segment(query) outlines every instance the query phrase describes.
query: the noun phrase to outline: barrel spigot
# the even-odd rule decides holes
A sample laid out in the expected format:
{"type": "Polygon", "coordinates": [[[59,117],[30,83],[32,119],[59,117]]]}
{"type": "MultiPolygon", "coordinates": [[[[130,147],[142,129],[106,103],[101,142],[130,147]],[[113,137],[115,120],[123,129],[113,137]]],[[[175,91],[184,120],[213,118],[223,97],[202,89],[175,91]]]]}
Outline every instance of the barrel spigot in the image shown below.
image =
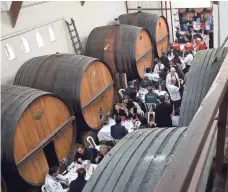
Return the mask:
{"type": "Polygon", "coordinates": [[[116,18],[114,19],[115,23],[114,23],[116,26],[120,24],[119,19],[120,18],[116,18]]]}
{"type": "Polygon", "coordinates": [[[141,13],[142,11],[142,10],[141,6],[138,6],[137,9],[138,9],[138,13],[141,13]]]}

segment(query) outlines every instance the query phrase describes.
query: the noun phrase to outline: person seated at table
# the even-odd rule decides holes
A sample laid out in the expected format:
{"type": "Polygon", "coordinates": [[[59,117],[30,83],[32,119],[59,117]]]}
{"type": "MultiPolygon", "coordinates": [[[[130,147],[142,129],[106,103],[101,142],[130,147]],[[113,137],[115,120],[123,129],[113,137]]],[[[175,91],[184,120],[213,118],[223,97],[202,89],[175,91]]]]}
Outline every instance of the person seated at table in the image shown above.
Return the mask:
{"type": "Polygon", "coordinates": [[[146,68],[145,72],[144,77],[147,76],[149,80],[153,81],[151,80],[153,80],[153,75],[151,69],[152,68],[147,67],[149,68],[146,68]]]}
{"type": "Polygon", "coordinates": [[[98,165],[101,161],[102,161],[104,157],[110,150],[106,145],[101,145],[99,149],[99,151],[98,155],[95,160],[98,165]]]}
{"type": "Polygon", "coordinates": [[[62,192],[66,192],[68,187],[65,185],[63,184],[62,186],[61,182],[66,184],[69,183],[68,179],[67,179],[64,181],[60,176],[59,178],[59,167],[55,166],[54,166],[50,168],[49,169],[49,170],[45,178],[45,188],[47,192],[57,192],[55,191],[62,192]],[[59,179],[61,178],[61,180],[59,179]]]}
{"type": "Polygon", "coordinates": [[[171,117],[173,108],[172,105],[165,102],[166,101],[165,96],[160,96],[160,101],[161,103],[157,105],[156,109],[155,110],[155,122],[157,127],[172,127],[172,122],[171,117]]]}
{"type": "Polygon", "coordinates": [[[149,80],[147,76],[144,76],[144,79],[141,81],[140,88],[142,88],[146,89],[147,87],[152,85],[153,83],[153,82],[149,80]]]}
{"type": "Polygon", "coordinates": [[[179,56],[180,52],[180,43],[179,45],[177,38],[173,44],[172,43],[173,54],[178,54],[179,56]]]}
{"type": "Polygon", "coordinates": [[[81,144],[76,144],[76,153],[74,159],[74,161],[80,164],[84,161],[86,160],[90,160],[92,164],[95,164],[95,158],[97,157],[97,153],[98,153],[97,149],[93,148],[86,148],[81,144]]]}
{"type": "Polygon", "coordinates": [[[178,43],[182,44],[186,44],[186,41],[182,35],[181,35],[178,41],[178,43]]]}
{"type": "Polygon", "coordinates": [[[131,108],[134,107],[134,104],[132,99],[128,96],[124,96],[123,101],[123,103],[126,109],[125,110],[125,111],[128,117],[128,113],[131,108]]]}
{"type": "Polygon", "coordinates": [[[128,86],[125,90],[124,95],[128,96],[132,99],[135,100],[136,99],[136,95],[137,93],[134,87],[134,82],[130,82],[129,81],[128,86]]]}
{"type": "Polygon", "coordinates": [[[207,47],[204,41],[200,41],[197,46],[197,51],[199,51],[207,49],[207,47]]]}
{"type": "Polygon", "coordinates": [[[155,64],[154,71],[155,73],[159,73],[161,71],[165,68],[164,64],[160,62],[162,61],[158,60],[156,66],[155,64]]]}
{"type": "Polygon", "coordinates": [[[153,103],[158,104],[159,103],[158,99],[159,101],[159,96],[155,93],[153,91],[153,87],[151,86],[148,87],[148,92],[145,96],[145,103],[153,103]]]}
{"type": "Polygon", "coordinates": [[[161,63],[164,64],[165,67],[169,68],[169,61],[168,56],[164,53],[166,52],[162,52],[162,56],[160,58],[161,63]]]}
{"type": "Polygon", "coordinates": [[[178,127],[179,122],[179,118],[180,108],[177,108],[175,111],[175,113],[173,117],[172,118],[172,124],[174,127],[178,127]]]}
{"type": "Polygon", "coordinates": [[[137,108],[135,106],[129,110],[129,114],[127,118],[129,121],[129,119],[138,120],[137,113],[137,108]]]}
{"type": "Polygon", "coordinates": [[[116,104],[114,109],[113,112],[113,117],[114,119],[118,116],[125,118],[127,117],[127,115],[124,109],[120,108],[121,107],[117,104],[116,104]]]}
{"type": "Polygon", "coordinates": [[[187,42],[184,47],[184,49],[190,52],[192,52],[194,50],[194,46],[193,45],[188,39],[187,42]]]}
{"type": "Polygon", "coordinates": [[[87,182],[85,178],[86,178],[86,170],[84,168],[80,168],[76,171],[78,175],[78,177],[70,183],[70,186],[68,192],[82,192],[87,182]]]}
{"type": "Polygon", "coordinates": [[[139,129],[148,128],[151,126],[149,125],[147,120],[146,117],[140,114],[138,114],[138,118],[140,122],[140,124],[139,129]]]}
{"type": "Polygon", "coordinates": [[[125,127],[121,125],[121,119],[120,117],[116,117],[115,122],[116,120],[116,124],[112,126],[111,127],[111,135],[113,139],[117,140],[121,140],[124,136],[128,134],[128,132],[125,127]]]}
{"type": "Polygon", "coordinates": [[[181,61],[179,57],[179,54],[176,53],[174,56],[174,58],[172,60],[171,64],[174,65],[181,64],[181,61]]]}

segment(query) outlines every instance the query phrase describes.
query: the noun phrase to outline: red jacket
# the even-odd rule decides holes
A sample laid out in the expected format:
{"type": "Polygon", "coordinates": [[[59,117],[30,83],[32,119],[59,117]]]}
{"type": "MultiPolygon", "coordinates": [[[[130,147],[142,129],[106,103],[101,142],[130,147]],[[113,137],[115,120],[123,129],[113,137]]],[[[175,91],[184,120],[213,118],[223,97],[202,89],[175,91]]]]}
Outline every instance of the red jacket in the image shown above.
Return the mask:
{"type": "Polygon", "coordinates": [[[184,50],[193,51],[194,49],[193,44],[191,43],[187,43],[184,48],[186,49],[184,50]]]}
{"type": "Polygon", "coordinates": [[[173,43],[172,46],[173,50],[178,50],[176,51],[180,50],[180,44],[176,43],[173,43]]]}
{"type": "Polygon", "coordinates": [[[206,49],[206,46],[204,42],[200,42],[198,45],[198,50],[202,50],[206,49]]]}

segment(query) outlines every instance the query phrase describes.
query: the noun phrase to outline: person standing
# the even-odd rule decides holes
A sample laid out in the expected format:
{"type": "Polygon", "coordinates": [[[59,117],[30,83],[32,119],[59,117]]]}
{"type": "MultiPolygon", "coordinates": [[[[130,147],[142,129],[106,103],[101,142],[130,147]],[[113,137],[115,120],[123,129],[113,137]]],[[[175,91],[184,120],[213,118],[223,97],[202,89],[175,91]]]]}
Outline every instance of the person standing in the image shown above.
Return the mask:
{"type": "Polygon", "coordinates": [[[115,122],[116,120],[116,124],[112,126],[111,127],[111,135],[113,138],[113,139],[117,140],[121,140],[124,136],[128,134],[128,132],[125,127],[121,125],[121,119],[120,117],[116,117],[115,122]]]}
{"type": "Polygon", "coordinates": [[[133,82],[129,82],[131,83],[128,83],[128,86],[125,90],[124,95],[129,96],[132,100],[136,100],[136,95],[137,93],[134,87],[134,83],[133,82]]]}
{"type": "Polygon", "coordinates": [[[179,81],[179,77],[177,73],[176,74],[176,69],[173,67],[171,67],[170,72],[167,76],[166,79],[166,87],[168,83],[169,85],[171,82],[171,80],[173,77],[176,78],[177,82],[177,85],[179,81]]]}
{"type": "Polygon", "coordinates": [[[190,68],[192,60],[193,60],[193,55],[188,51],[185,52],[185,57],[183,62],[185,63],[186,67],[184,70],[184,73],[188,72],[190,68]]]}
{"type": "Polygon", "coordinates": [[[165,68],[164,64],[160,62],[162,61],[158,60],[156,65],[155,66],[154,71],[155,73],[159,73],[161,71],[165,68]]]}
{"type": "Polygon", "coordinates": [[[162,51],[162,56],[160,58],[161,63],[164,64],[165,67],[169,68],[169,60],[167,55],[163,52],[162,51]]]}
{"type": "Polygon", "coordinates": [[[70,183],[69,192],[82,192],[87,182],[85,178],[86,176],[86,170],[84,168],[80,168],[76,171],[78,175],[78,177],[70,183]]]}
{"type": "Polygon", "coordinates": [[[179,108],[181,104],[181,98],[179,90],[181,88],[176,86],[177,81],[176,83],[176,78],[172,78],[171,80],[171,84],[168,84],[167,87],[168,91],[170,95],[170,97],[175,109],[179,108]]]}
{"type": "Polygon", "coordinates": [[[155,110],[155,122],[157,125],[157,127],[172,127],[172,123],[171,116],[173,109],[172,105],[165,102],[165,96],[161,95],[163,96],[160,96],[160,102],[162,102],[158,105],[157,106],[155,110]]]}

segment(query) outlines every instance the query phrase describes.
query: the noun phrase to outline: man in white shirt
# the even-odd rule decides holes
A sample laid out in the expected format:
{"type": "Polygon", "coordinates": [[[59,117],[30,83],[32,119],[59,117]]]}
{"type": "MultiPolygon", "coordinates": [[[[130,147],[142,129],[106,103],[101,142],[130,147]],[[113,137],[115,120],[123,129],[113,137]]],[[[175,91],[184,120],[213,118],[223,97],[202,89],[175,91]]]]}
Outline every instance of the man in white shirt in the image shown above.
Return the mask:
{"type": "Polygon", "coordinates": [[[185,57],[183,62],[184,62],[186,66],[186,70],[185,70],[187,73],[191,65],[192,59],[193,61],[193,56],[189,51],[185,51],[185,57]]]}
{"type": "Polygon", "coordinates": [[[146,68],[146,73],[144,74],[144,78],[145,76],[148,77],[149,80],[152,81],[158,81],[159,77],[159,74],[155,73],[153,73],[151,72],[151,68],[146,68]]]}
{"type": "Polygon", "coordinates": [[[166,86],[169,84],[171,84],[171,80],[173,76],[175,78],[178,85],[179,85],[179,77],[177,73],[176,74],[176,69],[173,67],[170,68],[170,72],[166,77],[166,86]]]}
{"type": "Polygon", "coordinates": [[[171,100],[173,103],[175,109],[178,109],[180,107],[181,103],[181,98],[180,93],[179,91],[180,87],[175,86],[177,82],[175,77],[172,77],[171,80],[171,84],[169,83],[167,84],[167,88],[170,95],[171,100]]]}
{"type": "Polygon", "coordinates": [[[160,60],[158,60],[156,65],[155,66],[154,71],[155,73],[159,73],[160,71],[164,69],[164,64],[162,64],[160,60]]]}
{"type": "Polygon", "coordinates": [[[63,189],[63,188],[59,180],[60,176],[59,178],[59,168],[57,167],[51,167],[49,170],[49,171],[45,178],[45,188],[47,192],[66,192],[69,190],[67,189],[63,189]]]}

